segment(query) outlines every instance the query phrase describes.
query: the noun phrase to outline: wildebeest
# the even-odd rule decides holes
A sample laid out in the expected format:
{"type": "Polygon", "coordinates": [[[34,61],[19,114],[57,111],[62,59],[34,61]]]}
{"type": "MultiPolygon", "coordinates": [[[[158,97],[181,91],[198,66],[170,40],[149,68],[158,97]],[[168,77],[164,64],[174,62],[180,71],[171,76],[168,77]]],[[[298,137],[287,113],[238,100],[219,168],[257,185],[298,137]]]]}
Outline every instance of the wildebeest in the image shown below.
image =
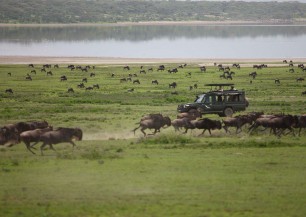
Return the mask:
{"type": "Polygon", "coordinates": [[[123,70],[130,70],[130,67],[129,66],[125,66],[124,65],[123,70]]]}
{"type": "Polygon", "coordinates": [[[52,71],[48,71],[47,73],[47,77],[48,75],[52,76],[53,75],[52,71]]]}
{"type": "Polygon", "coordinates": [[[40,141],[40,136],[45,133],[50,131],[53,130],[53,127],[51,126],[48,127],[43,129],[38,129],[27,131],[22,132],[20,135],[20,141],[25,143],[26,147],[31,153],[35,154],[36,153],[32,151],[31,148],[40,141]],[[31,147],[31,142],[35,142],[34,143],[31,147]]]}
{"type": "Polygon", "coordinates": [[[83,78],[82,81],[83,82],[87,83],[88,79],[87,81],[87,78],[83,78]]]}
{"type": "Polygon", "coordinates": [[[158,85],[159,84],[157,80],[152,80],[152,84],[157,84],[158,85]]]}
{"type": "Polygon", "coordinates": [[[204,119],[194,120],[190,121],[191,125],[191,127],[187,127],[185,133],[187,133],[188,129],[203,129],[203,131],[200,135],[204,134],[206,130],[208,130],[211,136],[211,130],[217,129],[221,129],[222,127],[222,126],[221,122],[217,120],[213,120],[208,118],[202,118],[204,119]]]}
{"type": "Polygon", "coordinates": [[[47,121],[32,121],[30,122],[20,122],[13,124],[8,124],[3,127],[4,128],[13,132],[13,131],[19,134],[25,131],[37,129],[40,129],[48,127],[49,125],[47,121]]]}
{"type": "Polygon", "coordinates": [[[173,82],[169,84],[169,88],[176,88],[177,87],[177,83],[175,82],[173,82]]]}
{"type": "Polygon", "coordinates": [[[7,75],[12,76],[12,73],[10,72],[8,72],[7,75]]]}
{"type": "Polygon", "coordinates": [[[243,126],[248,123],[251,124],[252,124],[252,120],[249,116],[245,115],[246,116],[240,116],[228,118],[224,119],[223,122],[224,126],[223,127],[227,133],[228,132],[229,132],[228,128],[231,127],[236,127],[236,133],[238,133],[242,131],[242,126],[243,126]]]}
{"type": "Polygon", "coordinates": [[[300,77],[296,79],[297,82],[301,81],[299,82],[306,80],[304,78],[300,77]]]}
{"type": "Polygon", "coordinates": [[[40,136],[40,141],[43,142],[43,143],[40,148],[42,156],[43,154],[43,148],[47,145],[49,145],[50,148],[55,151],[53,144],[63,143],[66,142],[72,144],[74,148],[77,145],[72,141],[75,140],[81,141],[83,136],[83,133],[81,129],[79,128],[58,128],[58,129],[51,131],[45,133],[40,136]]]}
{"type": "Polygon", "coordinates": [[[99,87],[100,89],[99,84],[95,84],[94,83],[93,88],[99,89],[99,87]]]}
{"type": "Polygon", "coordinates": [[[95,77],[95,73],[91,72],[93,73],[90,73],[90,77],[95,77]]]}
{"type": "Polygon", "coordinates": [[[306,91],[304,91],[300,94],[302,95],[306,95],[306,91]]]}
{"type": "Polygon", "coordinates": [[[60,81],[67,81],[67,77],[64,75],[60,77],[60,81]]]}
{"type": "Polygon", "coordinates": [[[278,115],[280,116],[270,117],[261,117],[257,119],[256,120],[251,126],[249,129],[249,133],[253,132],[252,131],[260,126],[262,126],[266,128],[270,128],[273,132],[275,135],[280,137],[280,134],[284,131],[282,130],[288,129],[293,133],[292,126],[295,126],[297,122],[297,118],[291,115],[278,115]],[[277,130],[281,130],[278,134],[277,131],[277,130]]]}
{"type": "Polygon", "coordinates": [[[28,80],[32,81],[32,77],[29,75],[28,75],[24,78],[27,80],[28,80]]]}
{"type": "Polygon", "coordinates": [[[164,127],[165,125],[170,126],[171,126],[171,119],[168,117],[167,116],[165,117],[160,114],[152,114],[144,117],[147,117],[142,119],[140,122],[138,127],[133,130],[134,132],[134,134],[137,129],[141,128],[141,131],[144,135],[145,136],[147,135],[144,130],[149,129],[154,129],[153,135],[160,131],[160,128],[164,127]]]}
{"type": "Polygon", "coordinates": [[[68,88],[68,91],[66,92],[70,93],[74,93],[74,92],[73,88],[68,88]]]}
{"type": "Polygon", "coordinates": [[[133,84],[137,84],[135,83],[139,84],[140,84],[140,83],[139,79],[135,79],[137,80],[133,80],[133,84]]]}
{"type": "Polygon", "coordinates": [[[30,67],[34,68],[34,64],[29,64],[28,67],[30,67]]]}
{"type": "Polygon", "coordinates": [[[171,125],[174,127],[175,131],[179,131],[181,127],[182,128],[190,128],[191,126],[191,122],[190,124],[191,119],[184,117],[186,118],[182,118],[176,119],[171,121],[171,125]]]}
{"type": "Polygon", "coordinates": [[[164,65],[160,65],[157,70],[158,71],[164,71],[165,70],[165,66],[164,65]]]}
{"type": "Polygon", "coordinates": [[[255,70],[254,72],[250,72],[249,75],[250,76],[254,79],[256,78],[257,74],[257,72],[255,70]]]}
{"type": "Polygon", "coordinates": [[[201,66],[200,69],[201,72],[206,72],[206,67],[205,66],[201,66]]]}
{"type": "Polygon", "coordinates": [[[93,90],[93,87],[86,87],[85,90],[93,90]]]}
{"type": "Polygon", "coordinates": [[[84,83],[81,83],[76,86],[79,88],[85,88],[85,87],[84,83]]]}
{"type": "Polygon", "coordinates": [[[276,84],[280,84],[280,79],[275,79],[274,82],[276,84]]]}
{"type": "Polygon", "coordinates": [[[202,115],[198,110],[194,109],[191,109],[187,112],[179,113],[177,116],[178,119],[187,118],[191,120],[195,120],[195,119],[203,117],[202,116],[202,115]]]}
{"type": "Polygon", "coordinates": [[[5,93],[9,93],[13,94],[13,90],[10,88],[8,89],[7,90],[6,88],[5,93]]]}
{"type": "Polygon", "coordinates": [[[31,73],[36,74],[36,70],[31,70],[31,73]]]}
{"type": "Polygon", "coordinates": [[[4,128],[0,128],[0,145],[9,146],[11,146],[15,144],[19,143],[19,135],[15,128],[11,129],[10,129],[3,127],[4,128]]]}
{"type": "Polygon", "coordinates": [[[296,116],[297,120],[296,124],[292,127],[296,128],[300,128],[299,129],[298,135],[300,136],[302,128],[306,128],[306,114],[302,115],[296,116]]]}

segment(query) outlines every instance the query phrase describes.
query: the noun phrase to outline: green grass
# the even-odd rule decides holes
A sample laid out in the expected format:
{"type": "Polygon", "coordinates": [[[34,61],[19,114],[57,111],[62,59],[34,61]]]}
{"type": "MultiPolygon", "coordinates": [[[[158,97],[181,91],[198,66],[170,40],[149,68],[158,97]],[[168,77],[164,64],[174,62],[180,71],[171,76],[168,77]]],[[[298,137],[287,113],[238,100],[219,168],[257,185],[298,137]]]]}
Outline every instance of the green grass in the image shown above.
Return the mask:
{"type": "MultiPolygon", "coordinates": [[[[143,138],[140,130],[134,135],[132,131],[143,115],[150,113],[161,113],[175,119],[177,104],[192,101],[196,94],[209,90],[203,84],[226,81],[218,79],[220,72],[214,67],[208,67],[208,72],[202,74],[197,65],[189,65],[175,74],[164,72],[149,72],[145,75],[139,73],[139,65],[131,65],[132,71],[123,71],[120,65],[97,65],[95,78],[90,78],[89,73],[71,72],[63,65],[58,69],[52,69],[53,77],[47,77],[45,73],[37,72],[33,77],[33,81],[25,81],[25,75],[31,71],[26,65],[0,65],[0,125],[28,120],[47,120],[52,126],[79,127],[84,131],[84,141],[76,142],[78,148],[72,149],[71,144],[59,144],[55,146],[56,152],[49,150],[44,151],[45,156],[41,156],[38,149],[35,156],[27,151],[23,143],[10,148],[0,148],[0,216],[131,216],[135,217],[158,216],[261,216],[274,216],[281,217],[305,215],[306,191],[305,171],[306,167],[305,129],[300,137],[291,134],[277,138],[266,131],[258,131],[248,135],[246,127],[241,134],[227,134],[223,131],[213,131],[211,137],[207,132],[200,137],[201,130],[195,130],[185,135],[175,133],[173,128],[162,129],[159,135],[143,138]],[[89,78],[88,86],[99,83],[100,90],[86,91],[76,87],[84,76],[89,78]],[[128,73],[137,73],[140,85],[119,82],[119,78],[126,77],[128,73]],[[178,84],[178,95],[172,95],[167,85],[175,80],[178,84]],[[195,83],[200,87],[196,90],[189,91],[189,86],[195,83]],[[68,82],[60,82],[59,77],[65,74],[68,78],[68,82]],[[3,93],[6,88],[13,88],[14,94],[3,93]],[[75,93],[67,93],[68,87],[74,87],[75,93]],[[152,85],[151,80],[159,80],[160,85],[152,85]],[[126,92],[130,88],[136,88],[133,93],[126,92]],[[116,73],[115,79],[111,77],[111,73],[116,73]],[[12,77],[7,76],[7,72],[12,72],[12,77]],[[192,77],[185,76],[191,71],[192,77]]],[[[234,82],[236,88],[245,90],[250,102],[248,111],[263,111],[267,113],[305,114],[305,96],[301,96],[301,92],[305,90],[305,82],[297,83],[294,78],[306,76],[299,70],[292,74],[288,72],[288,67],[271,67],[257,71],[258,76],[250,85],[248,73],[255,70],[244,67],[240,70],[235,69],[234,82]],[[282,81],[280,85],[273,84],[276,77],[282,81]]],[[[174,68],[176,64],[166,64],[166,68],[174,68]]],[[[215,115],[209,115],[210,118],[221,119],[215,115]]],[[[145,68],[156,67],[156,65],[145,65],[145,68]]],[[[41,66],[36,65],[37,71],[41,66]]]]}

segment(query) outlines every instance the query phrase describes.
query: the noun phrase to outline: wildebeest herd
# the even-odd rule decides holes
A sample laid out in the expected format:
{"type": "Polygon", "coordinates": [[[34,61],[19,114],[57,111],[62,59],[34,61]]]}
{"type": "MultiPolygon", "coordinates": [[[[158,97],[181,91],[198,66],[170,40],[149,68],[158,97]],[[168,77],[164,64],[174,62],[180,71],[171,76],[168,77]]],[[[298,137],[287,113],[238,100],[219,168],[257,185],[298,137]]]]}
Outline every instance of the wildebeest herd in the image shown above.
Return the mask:
{"type": "Polygon", "coordinates": [[[143,117],[138,124],[140,125],[132,131],[135,131],[140,128],[145,137],[147,135],[145,131],[147,129],[152,129],[155,131],[149,135],[153,135],[160,131],[160,129],[166,126],[174,126],[175,131],[186,130],[182,133],[187,133],[188,130],[198,129],[203,130],[200,135],[204,134],[205,131],[208,130],[211,136],[211,130],[219,130],[224,129],[226,133],[230,133],[229,128],[236,128],[236,134],[240,133],[245,125],[247,129],[247,133],[252,134],[256,129],[263,130],[270,129],[270,133],[272,133],[279,138],[281,135],[285,135],[289,133],[296,135],[294,128],[298,129],[298,135],[300,135],[303,128],[306,128],[306,114],[302,115],[277,114],[271,115],[266,115],[262,112],[251,112],[244,115],[240,115],[233,117],[229,117],[225,119],[221,120],[215,120],[208,118],[202,118],[202,115],[196,110],[192,110],[187,113],[179,113],[176,119],[171,121],[169,117],[166,117],[161,114],[150,114],[143,117]]]}
{"type": "Polygon", "coordinates": [[[53,146],[55,144],[67,142],[75,146],[74,140],[82,140],[83,133],[80,128],[67,128],[61,127],[54,129],[49,125],[47,121],[33,121],[29,122],[20,122],[12,124],[8,124],[0,128],[0,145],[8,146],[12,146],[21,142],[25,144],[27,149],[34,154],[36,153],[31,149],[35,149],[35,145],[40,142],[43,144],[40,147],[41,154],[43,155],[43,151],[44,147],[48,145],[52,150],[55,150],[53,146]]]}

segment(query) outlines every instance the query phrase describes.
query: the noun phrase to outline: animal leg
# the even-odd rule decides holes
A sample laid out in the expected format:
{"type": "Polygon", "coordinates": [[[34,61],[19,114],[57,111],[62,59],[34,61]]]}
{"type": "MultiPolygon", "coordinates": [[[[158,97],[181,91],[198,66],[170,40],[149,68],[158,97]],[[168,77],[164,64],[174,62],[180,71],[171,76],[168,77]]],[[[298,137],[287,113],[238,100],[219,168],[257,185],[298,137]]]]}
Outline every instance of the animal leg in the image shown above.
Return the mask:
{"type": "Polygon", "coordinates": [[[30,143],[26,143],[25,141],[26,147],[32,154],[37,154],[31,150],[31,146],[30,143]]]}
{"type": "Polygon", "coordinates": [[[40,148],[41,152],[41,155],[45,155],[43,153],[43,148],[48,144],[44,143],[43,143],[40,148]]]}
{"type": "Polygon", "coordinates": [[[141,127],[139,126],[132,131],[134,131],[134,135],[135,135],[135,131],[141,127]]]}
{"type": "Polygon", "coordinates": [[[146,133],[143,131],[146,129],[142,128],[141,131],[144,135],[146,138],[146,133]]]}
{"type": "Polygon", "coordinates": [[[49,144],[50,149],[51,149],[56,152],[56,151],[53,146],[52,144],[49,144]]]}
{"type": "Polygon", "coordinates": [[[69,141],[71,142],[69,143],[73,145],[73,148],[77,146],[76,145],[73,141],[69,141]]]}

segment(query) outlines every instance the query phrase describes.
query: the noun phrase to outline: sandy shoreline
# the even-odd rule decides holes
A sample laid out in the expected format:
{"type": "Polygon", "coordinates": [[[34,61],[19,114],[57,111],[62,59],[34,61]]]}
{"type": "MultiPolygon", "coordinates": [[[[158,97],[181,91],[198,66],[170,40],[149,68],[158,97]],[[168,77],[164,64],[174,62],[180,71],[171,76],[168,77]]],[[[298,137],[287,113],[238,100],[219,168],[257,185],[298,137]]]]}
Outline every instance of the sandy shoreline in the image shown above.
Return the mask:
{"type": "MultiPolygon", "coordinates": [[[[26,56],[0,56],[0,64],[31,64],[69,64],[67,63],[76,64],[131,64],[145,64],[168,63],[190,63],[207,65],[211,65],[216,62],[217,63],[238,63],[242,64],[255,63],[265,63],[282,64],[283,59],[277,58],[258,58],[254,59],[220,58],[213,58],[209,59],[205,58],[128,58],[106,57],[48,57],[26,56]]],[[[290,59],[297,63],[306,63],[306,57],[304,58],[294,58],[290,59]]]]}

